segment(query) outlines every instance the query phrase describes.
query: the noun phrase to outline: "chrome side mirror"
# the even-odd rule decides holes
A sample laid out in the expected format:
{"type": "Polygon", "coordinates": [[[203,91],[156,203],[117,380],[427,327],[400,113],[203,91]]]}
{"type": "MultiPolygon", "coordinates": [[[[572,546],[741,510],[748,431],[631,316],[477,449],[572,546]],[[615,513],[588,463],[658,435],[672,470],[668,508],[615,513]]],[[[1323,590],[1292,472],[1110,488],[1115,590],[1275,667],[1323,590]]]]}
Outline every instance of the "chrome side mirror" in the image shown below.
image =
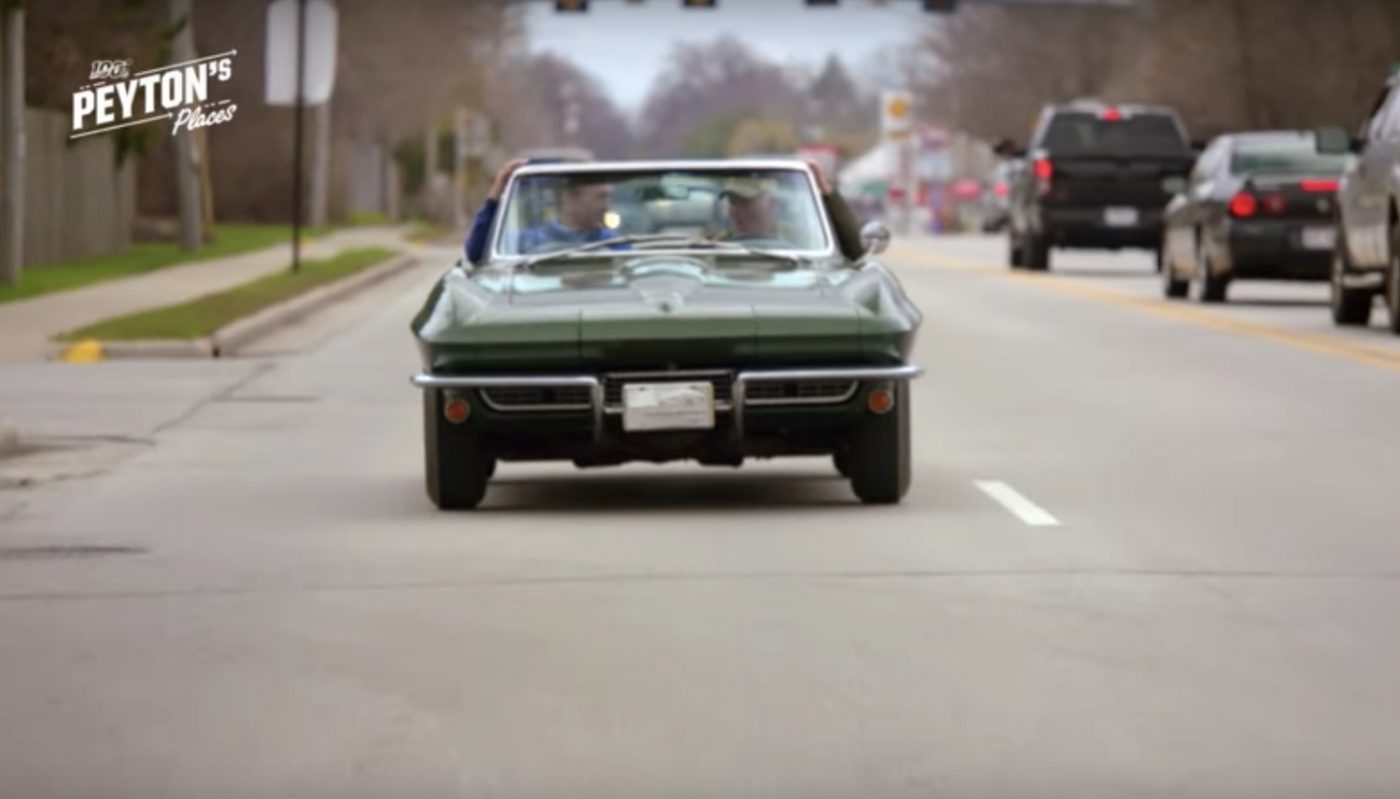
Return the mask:
{"type": "Polygon", "coordinates": [[[861,228],[860,237],[865,250],[865,256],[877,255],[886,250],[891,240],[891,233],[882,221],[869,221],[861,228]]]}

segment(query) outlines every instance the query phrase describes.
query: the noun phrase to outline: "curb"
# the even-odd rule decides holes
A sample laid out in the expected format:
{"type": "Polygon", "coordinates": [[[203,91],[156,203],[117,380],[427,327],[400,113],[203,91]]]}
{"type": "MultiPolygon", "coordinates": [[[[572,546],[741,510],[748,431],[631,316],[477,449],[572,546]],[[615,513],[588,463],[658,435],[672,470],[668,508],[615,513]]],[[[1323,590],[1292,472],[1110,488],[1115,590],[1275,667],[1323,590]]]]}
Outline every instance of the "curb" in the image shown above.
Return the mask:
{"type": "Polygon", "coordinates": [[[215,357],[227,356],[282,327],[310,315],[323,308],[365,288],[389,278],[415,265],[418,259],[412,253],[393,257],[377,266],[370,267],[350,277],[319,287],[280,304],[274,305],[218,329],[204,343],[215,357]]]}
{"type": "MultiPolygon", "coordinates": [[[[346,278],[318,287],[287,301],[271,306],[220,328],[207,338],[188,340],[144,340],[95,342],[100,346],[97,360],[210,358],[229,355],[284,326],[308,316],[333,303],[404,271],[418,263],[415,255],[405,254],[396,256],[346,278]]],[[[63,360],[76,342],[50,342],[48,360],[63,360]]]]}

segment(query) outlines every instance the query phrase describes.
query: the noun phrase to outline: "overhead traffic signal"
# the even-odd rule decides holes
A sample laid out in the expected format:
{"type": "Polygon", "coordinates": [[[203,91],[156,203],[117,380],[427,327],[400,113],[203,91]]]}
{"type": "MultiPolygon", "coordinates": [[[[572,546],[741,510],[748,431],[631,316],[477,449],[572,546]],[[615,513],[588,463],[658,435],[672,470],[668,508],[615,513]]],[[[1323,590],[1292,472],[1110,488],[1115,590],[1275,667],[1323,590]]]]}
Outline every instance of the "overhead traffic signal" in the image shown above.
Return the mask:
{"type": "Polygon", "coordinates": [[[555,0],[555,8],[557,12],[585,12],[588,10],[589,0],[555,0]]]}
{"type": "Polygon", "coordinates": [[[717,5],[717,0],[682,0],[681,4],[683,8],[689,9],[696,8],[703,8],[714,9],[717,5]]]}
{"type": "Polygon", "coordinates": [[[951,13],[955,11],[959,0],[923,0],[923,10],[928,12],[941,13],[951,13]]]}

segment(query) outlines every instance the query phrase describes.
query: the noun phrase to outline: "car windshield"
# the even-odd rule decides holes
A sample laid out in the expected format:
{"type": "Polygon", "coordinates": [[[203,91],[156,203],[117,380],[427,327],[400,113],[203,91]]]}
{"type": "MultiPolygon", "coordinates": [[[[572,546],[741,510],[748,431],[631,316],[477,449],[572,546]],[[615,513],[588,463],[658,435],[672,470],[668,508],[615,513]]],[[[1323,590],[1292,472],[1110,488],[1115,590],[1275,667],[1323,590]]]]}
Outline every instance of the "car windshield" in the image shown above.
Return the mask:
{"type": "Polygon", "coordinates": [[[1062,112],[1054,116],[1047,129],[1041,146],[1054,154],[1092,154],[1101,153],[1131,155],[1180,154],[1189,152],[1190,148],[1174,118],[1168,114],[1156,113],[1125,113],[1110,118],[1106,115],[1086,112],[1062,112]]]}
{"type": "Polygon", "coordinates": [[[1326,154],[1316,152],[1311,138],[1301,138],[1291,142],[1272,142],[1265,144],[1253,144],[1241,143],[1231,156],[1231,172],[1235,174],[1293,176],[1339,176],[1345,171],[1348,156],[1341,154],[1326,154]]]}
{"type": "Polygon", "coordinates": [[[652,241],[633,239],[610,247],[604,244],[594,250],[602,255],[641,247],[690,248],[687,239],[733,242],[755,248],[791,251],[821,251],[828,248],[819,205],[805,170],[772,168],[768,169],[699,170],[691,169],[617,172],[583,172],[522,175],[515,180],[504,208],[495,246],[497,254],[507,256],[534,255],[622,237],[665,235],[669,238],[652,241]]]}

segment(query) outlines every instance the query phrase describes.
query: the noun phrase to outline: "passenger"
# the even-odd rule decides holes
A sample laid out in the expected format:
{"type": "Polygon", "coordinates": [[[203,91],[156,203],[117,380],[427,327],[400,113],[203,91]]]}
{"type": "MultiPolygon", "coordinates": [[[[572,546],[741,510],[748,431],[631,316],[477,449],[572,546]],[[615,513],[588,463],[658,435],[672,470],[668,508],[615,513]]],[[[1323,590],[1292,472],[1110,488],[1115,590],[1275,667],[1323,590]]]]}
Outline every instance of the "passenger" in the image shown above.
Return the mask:
{"type": "MultiPolygon", "coordinates": [[[[612,188],[607,182],[566,185],[558,191],[558,218],[519,232],[518,249],[522,254],[537,251],[551,244],[580,244],[617,238],[619,234],[605,225],[605,216],[611,202],[612,188]]],[[[465,246],[467,260],[474,265],[481,263],[485,256],[490,230],[496,216],[504,190],[512,174],[528,161],[518,158],[503,165],[494,177],[486,201],[476,215],[465,246]]]]}

